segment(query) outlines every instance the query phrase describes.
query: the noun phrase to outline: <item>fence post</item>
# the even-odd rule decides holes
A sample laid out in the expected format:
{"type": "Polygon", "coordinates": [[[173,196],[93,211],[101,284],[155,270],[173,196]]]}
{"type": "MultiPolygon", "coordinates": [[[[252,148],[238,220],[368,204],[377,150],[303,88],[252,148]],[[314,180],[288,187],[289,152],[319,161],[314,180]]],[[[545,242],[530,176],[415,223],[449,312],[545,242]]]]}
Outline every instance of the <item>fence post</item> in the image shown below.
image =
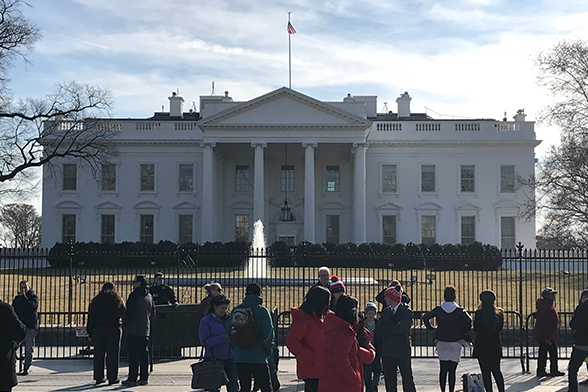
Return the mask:
{"type": "Polygon", "coordinates": [[[68,302],[68,324],[71,325],[72,321],[72,312],[73,290],[73,256],[74,252],[73,247],[73,243],[70,244],[69,261],[69,282],[68,297],[69,295],[68,302]]]}
{"type": "Polygon", "coordinates": [[[520,348],[521,364],[523,373],[527,372],[524,366],[525,361],[523,359],[524,354],[523,351],[523,347],[524,327],[522,321],[524,316],[523,315],[523,276],[522,278],[523,270],[523,250],[524,246],[520,241],[516,247],[518,252],[519,268],[519,311],[521,322],[519,329],[520,337],[520,348]]]}

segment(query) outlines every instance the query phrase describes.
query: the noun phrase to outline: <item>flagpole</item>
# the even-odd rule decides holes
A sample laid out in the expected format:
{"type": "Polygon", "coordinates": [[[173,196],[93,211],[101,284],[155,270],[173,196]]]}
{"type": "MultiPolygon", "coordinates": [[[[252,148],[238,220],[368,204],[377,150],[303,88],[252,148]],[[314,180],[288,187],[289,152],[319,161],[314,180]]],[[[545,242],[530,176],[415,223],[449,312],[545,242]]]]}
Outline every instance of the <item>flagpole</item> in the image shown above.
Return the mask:
{"type": "MultiPolygon", "coordinates": [[[[291,35],[293,35],[288,32],[289,42],[289,87],[291,90],[291,35]]],[[[290,26],[290,16],[291,12],[288,12],[288,23],[290,26]]]]}

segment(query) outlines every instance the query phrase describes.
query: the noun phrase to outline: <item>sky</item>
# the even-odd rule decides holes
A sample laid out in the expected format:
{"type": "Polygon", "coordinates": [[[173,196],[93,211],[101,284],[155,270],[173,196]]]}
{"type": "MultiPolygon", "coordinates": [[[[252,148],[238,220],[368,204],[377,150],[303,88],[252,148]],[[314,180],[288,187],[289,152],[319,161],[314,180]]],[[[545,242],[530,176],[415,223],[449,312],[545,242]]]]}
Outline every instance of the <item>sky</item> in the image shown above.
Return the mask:
{"type": "MultiPolygon", "coordinates": [[[[562,39],[588,39],[588,2],[575,0],[453,0],[449,1],[409,0],[257,0],[131,1],[109,0],[28,0],[22,11],[41,30],[43,37],[28,56],[30,65],[17,60],[10,72],[12,93],[17,97],[41,97],[52,92],[56,83],[73,80],[109,88],[115,100],[112,115],[118,118],[148,118],[163,107],[169,111],[168,95],[177,90],[185,100],[185,109],[198,104],[198,96],[211,94],[214,81],[216,95],[226,92],[237,101],[246,101],[288,84],[288,11],[297,34],[291,36],[292,52],[292,88],[320,100],[340,101],[347,95],[378,95],[378,112],[384,111],[384,102],[388,102],[388,109],[396,111],[396,98],[406,90],[412,96],[411,111],[428,113],[435,118],[503,118],[506,111],[509,121],[518,109],[524,109],[529,121],[534,121],[550,100],[547,92],[536,84],[537,71],[533,59],[540,50],[547,50],[562,39]]],[[[538,124],[536,128],[537,138],[544,141],[535,151],[540,159],[550,144],[557,142],[559,130],[538,124]]],[[[40,210],[40,200],[33,202],[40,210]]]]}

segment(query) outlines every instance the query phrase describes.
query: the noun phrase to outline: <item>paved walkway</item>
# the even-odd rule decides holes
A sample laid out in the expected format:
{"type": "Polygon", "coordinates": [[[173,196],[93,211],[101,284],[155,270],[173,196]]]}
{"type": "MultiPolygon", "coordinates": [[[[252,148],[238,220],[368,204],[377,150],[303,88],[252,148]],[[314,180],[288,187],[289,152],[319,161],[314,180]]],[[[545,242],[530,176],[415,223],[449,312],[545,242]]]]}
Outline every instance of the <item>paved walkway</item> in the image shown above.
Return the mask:
{"type": "MultiPolygon", "coordinates": [[[[33,391],[135,391],[139,392],[158,391],[169,392],[190,391],[191,370],[189,366],[195,360],[181,360],[156,363],[149,380],[149,385],[130,388],[104,385],[100,386],[95,386],[92,380],[92,361],[85,359],[72,359],[70,360],[35,360],[28,376],[19,376],[19,385],[13,389],[14,392],[33,391]]],[[[502,361],[502,368],[506,381],[507,391],[512,392],[526,391],[539,392],[562,392],[567,391],[567,377],[537,379],[533,374],[522,374],[519,360],[508,359],[502,361]]],[[[418,392],[436,392],[440,390],[437,384],[438,376],[438,361],[434,359],[413,359],[413,368],[418,392]]],[[[282,359],[280,363],[279,378],[282,384],[280,391],[288,392],[303,391],[303,385],[295,377],[295,359],[282,359]]],[[[469,372],[473,373],[480,372],[476,360],[464,359],[458,368],[458,375],[469,372]]],[[[125,379],[127,374],[126,363],[121,363],[120,380],[125,379]]],[[[578,379],[583,380],[586,376],[586,369],[582,367],[578,379]]],[[[565,370],[567,366],[567,361],[560,361],[560,368],[565,370]]],[[[531,361],[531,369],[534,370],[535,362],[531,361]]],[[[384,392],[385,388],[382,384],[379,391],[384,392]]],[[[580,390],[588,391],[585,387],[580,386],[580,390]]],[[[455,390],[462,389],[460,384],[455,390]]]]}

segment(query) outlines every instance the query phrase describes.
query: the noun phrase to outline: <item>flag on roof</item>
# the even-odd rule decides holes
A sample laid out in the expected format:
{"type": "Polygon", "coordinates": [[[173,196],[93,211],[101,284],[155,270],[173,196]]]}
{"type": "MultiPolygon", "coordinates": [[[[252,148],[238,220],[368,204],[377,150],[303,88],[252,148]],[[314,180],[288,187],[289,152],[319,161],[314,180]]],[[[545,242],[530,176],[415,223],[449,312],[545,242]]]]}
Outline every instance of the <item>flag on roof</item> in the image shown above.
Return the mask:
{"type": "Polygon", "coordinates": [[[291,34],[296,34],[296,31],[290,22],[288,22],[287,29],[288,33],[291,34]]]}

